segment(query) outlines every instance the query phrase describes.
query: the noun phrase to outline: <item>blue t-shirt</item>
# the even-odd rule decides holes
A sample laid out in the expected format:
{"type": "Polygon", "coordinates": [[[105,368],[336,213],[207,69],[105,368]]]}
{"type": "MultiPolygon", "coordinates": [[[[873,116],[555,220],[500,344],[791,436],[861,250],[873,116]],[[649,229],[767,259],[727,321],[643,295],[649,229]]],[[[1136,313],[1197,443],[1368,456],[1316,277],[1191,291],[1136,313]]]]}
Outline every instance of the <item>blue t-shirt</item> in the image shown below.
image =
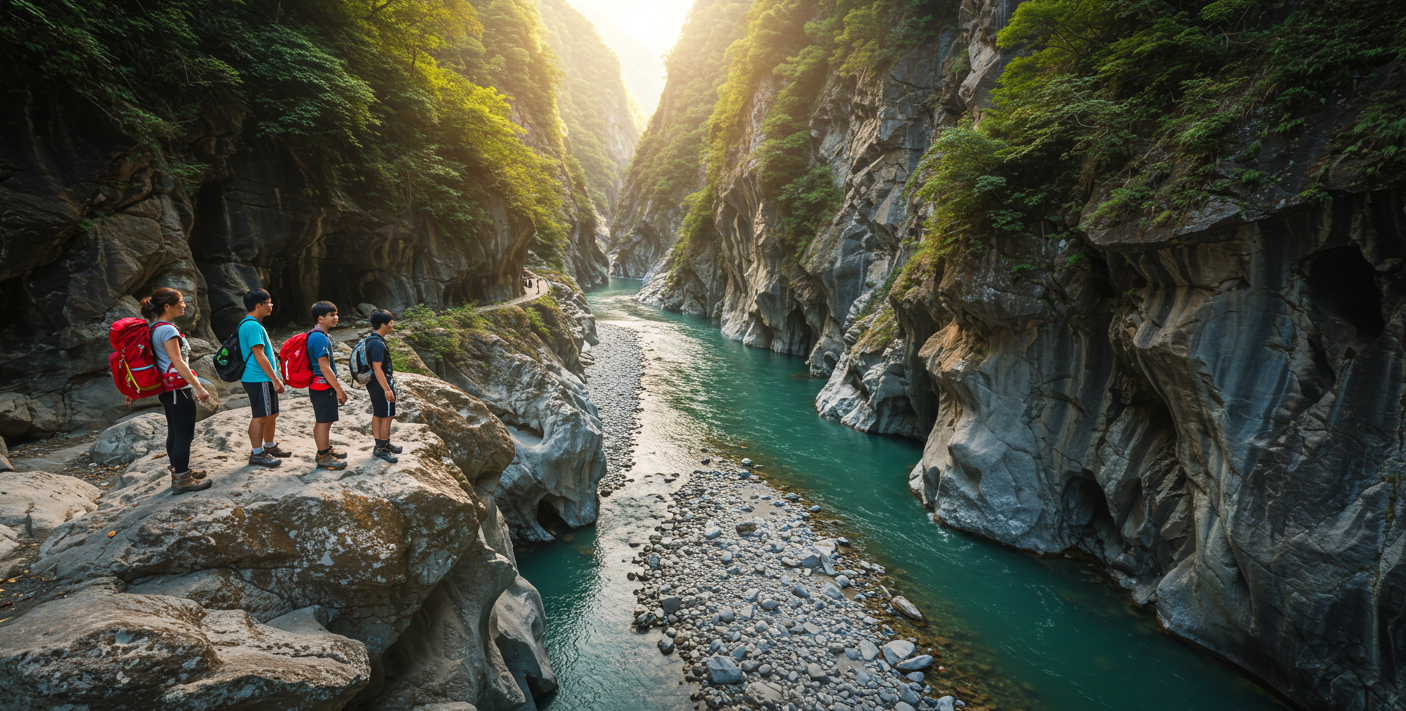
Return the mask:
{"type": "Polygon", "coordinates": [[[268,358],[271,366],[277,369],[276,354],[267,332],[258,320],[247,316],[240,324],[238,330],[240,344],[245,362],[245,368],[240,382],[272,382],[258,362],[253,356],[252,347],[258,345],[263,344],[265,354],[268,358]]]}
{"type": "Polygon", "coordinates": [[[337,365],[332,350],[332,343],[329,336],[321,330],[315,329],[308,333],[307,340],[307,349],[314,379],[311,389],[320,390],[330,389],[331,387],[323,376],[319,361],[321,357],[326,357],[331,365],[333,374],[338,375],[337,365]]]}

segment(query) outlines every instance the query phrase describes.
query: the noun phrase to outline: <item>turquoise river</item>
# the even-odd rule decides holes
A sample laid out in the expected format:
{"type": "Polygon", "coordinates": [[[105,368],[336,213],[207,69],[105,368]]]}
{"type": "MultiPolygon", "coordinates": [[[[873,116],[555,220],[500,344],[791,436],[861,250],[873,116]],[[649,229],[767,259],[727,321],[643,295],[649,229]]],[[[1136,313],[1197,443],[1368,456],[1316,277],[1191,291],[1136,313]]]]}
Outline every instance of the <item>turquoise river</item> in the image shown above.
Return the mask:
{"type": "Polygon", "coordinates": [[[639,334],[644,351],[643,388],[631,484],[603,502],[599,524],[519,555],[522,574],[540,589],[547,609],[547,646],[561,689],[541,704],[551,711],[682,711],[693,708],[677,657],[665,658],[653,647],[659,633],[635,634],[629,626],[634,604],[625,532],[660,513],[669,487],[650,472],[689,472],[698,465],[700,447],[719,447],[756,460],[761,475],[822,505],[874,561],[887,566],[904,594],[930,615],[936,632],[952,641],[945,663],[989,682],[972,693],[989,693],[988,707],[1032,711],[1267,711],[1287,708],[1244,673],[1160,631],[1152,613],[1133,605],[1128,594],[1087,564],[1061,559],[1042,559],[937,526],[907,487],[907,475],[922,454],[920,442],[863,434],[817,417],[813,402],[823,382],[809,377],[803,359],[745,347],[724,337],[706,319],[666,313],[633,301],[637,280],[616,280],[587,296],[599,322],[627,327],[639,334]]]}

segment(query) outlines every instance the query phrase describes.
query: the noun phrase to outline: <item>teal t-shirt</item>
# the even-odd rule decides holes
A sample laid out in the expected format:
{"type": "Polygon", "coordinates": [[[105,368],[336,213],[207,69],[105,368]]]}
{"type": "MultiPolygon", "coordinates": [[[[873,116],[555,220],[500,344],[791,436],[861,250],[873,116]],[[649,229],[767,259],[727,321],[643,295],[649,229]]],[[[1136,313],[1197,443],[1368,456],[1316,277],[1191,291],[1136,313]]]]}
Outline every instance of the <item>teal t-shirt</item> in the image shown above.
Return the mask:
{"type": "Polygon", "coordinates": [[[258,362],[253,356],[252,347],[260,344],[264,345],[264,352],[269,359],[270,365],[277,369],[276,353],[266,330],[257,319],[247,317],[240,324],[238,330],[240,344],[245,362],[245,368],[240,382],[272,382],[258,362]]]}

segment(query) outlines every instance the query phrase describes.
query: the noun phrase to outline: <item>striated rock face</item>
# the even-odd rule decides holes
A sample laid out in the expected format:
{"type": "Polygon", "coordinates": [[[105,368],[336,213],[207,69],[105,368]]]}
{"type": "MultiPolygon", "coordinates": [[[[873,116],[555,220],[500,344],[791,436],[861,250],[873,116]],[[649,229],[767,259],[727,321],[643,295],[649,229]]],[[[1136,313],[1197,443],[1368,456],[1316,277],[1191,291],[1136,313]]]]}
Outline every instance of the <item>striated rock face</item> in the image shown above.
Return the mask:
{"type": "MultiPolygon", "coordinates": [[[[216,166],[191,185],[176,182],[161,161],[88,132],[87,125],[34,96],[22,95],[0,108],[0,233],[0,280],[7,305],[23,317],[13,333],[0,342],[0,403],[0,436],[35,438],[58,431],[106,427],[129,412],[107,376],[108,325],[119,318],[138,315],[137,299],[164,285],[182,290],[190,307],[177,325],[206,344],[195,356],[210,352],[244,315],[241,295],[250,288],[265,287],[276,297],[271,326],[305,320],[309,304],[325,298],[348,308],[363,302],[399,311],[421,302],[437,309],[474,301],[513,298],[520,293],[519,272],[527,259],[534,227],[493,197],[485,198],[486,225],[473,240],[441,233],[429,220],[405,219],[343,200],[317,199],[305,167],[279,143],[238,140],[233,129],[204,120],[180,149],[216,166]]],[[[606,263],[589,205],[578,208],[565,258],[577,281],[588,287],[605,280],[606,263]]],[[[138,407],[159,407],[152,398],[138,402],[138,407]]]]}
{"type": "Polygon", "coordinates": [[[1399,254],[1406,254],[1406,194],[1379,191],[1345,197],[1323,206],[1295,206],[1256,220],[1254,213],[1207,228],[1130,239],[1131,231],[1109,230],[1092,234],[1095,265],[1047,277],[1048,288],[1012,283],[1008,271],[989,263],[949,270],[935,290],[907,305],[916,310],[947,309],[948,324],[928,339],[921,352],[940,394],[941,412],[910,483],[944,522],[1010,544],[1047,553],[1076,549],[1093,554],[1143,601],[1154,605],[1167,628],[1239,663],[1297,699],[1344,708],[1388,709],[1400,704],[1406,671],[1397,660],[1405,630],[1397,613],[1406,590],[1406,570],[1397,554],[1406,538],[1394,523],[1406,510],[1398,495],[1406,325],[1399,254]]]}
{"type": "Polygon", "coordinates": [[[574,528],[594,522],[598,509],[596,486],[605,473],[602,426],[585,384],[582,349],[596,342],[594,323],[581,294],[562,284],[551,283],[552,308],[542,304],[501,307],[500,317],[523,324],[508,340],[492,332],[467,331],[459,334],[450,350],[438,354],[419,344],[428,343],[411,332],[406,338],[441,377],[486,403],[493,414],[509,427],[516,453],[504,472],[494,497],[513,536],[526,541],[548,541],[554,538],[538,521],[548,512],[574,528]],[[545,334],[528,327],[523,309],[532,309],[546,324],[545,334]]]}
{"type": "MultiPolygon", "coordinates": [[[[1406,632],[1399,614],[1406,592],[1400,493],[1406,276],[1406,199],[1400,175],[1361,180],[1350,161],[1329,153],[1330,139],[1363,109],[1351,101],[1327,106],[1310,120],[1298,142],[1268,137],[1254,167],[1276,177],[1260,186],[1237,185],[1166,226],[1102,223],[1077,240],[995,239],[985,250],[944,259],[922,277],[888,294],[895,267],[906,262],[922,207],[900,201],[898,192],[937,128],[981,111],[1008,56],[993,44],[1015,3],[964,2],[952,33],[899,62],[889,76],[849,86],[832,80],[810,123],[821,155],[844,180],[845,206],[792,265],[779,258],[773,206],[759,196],[750,164],[740,161],[724,179],[721,203],[701,244],[694,244],[671,275],[660,261],[640,297],[663,308],[714,317],[727,335],[754,346],[807,355],[813,375],[829,377],[816,402],[820,414],[860,430],[925,437],[927,447],[909,482],[942,523],[1028,550],[1089,553],[1156,613],[1169,630],[1232,660],[1310,708],[1398,709],[1406,696],[1406,632]],[[1310,187],[1329,198],[1306,203],[1310,187]]],[[[765,107],[774,88],[763,85],[752,107],[765,107]]],[[[1217,176],[1233,177],[1242,165],[1218,165],[1217,176]]],[[[1097,195],[1083,212],[1087,218],[1106,196],[1097,195]]]]}
{"type": "Polygon", "coordinates": [[[312,409],[304,397],[287,397],[280,421],[280,443],[297,454],[272,471],[245,466],[244,410],[218,414],[198,424],[192,462],[208,471],[215,486],[204,492],[172,496],[163,456],[138,452],[117,487],[97,500],[97,509],[61,525],[45,540],[31,569],[57,578],[57,584],[85,590],[83,594],[36,604],[0,627],[0,669],[47,708],[80,702],[108,708],[139,708],[144,703],[169,703],[191,708],[227,708],[232,698],[262,699],[279,708],[392,708],[397,687],[385,679],[417,680],[416,703],[471,703],[482,709],[515,709],[555,685],[546,657],[521,654],[522,647],[541,649],[542,608],[530,585],[518,576],[493,498],[494,485],[513,454],[509,434],[481,402],[436,379],[408,375],[399,386],[408,418],[428,424],[398,423],[395,437],[406,449],[397,465],[369,457],[369,405],[363,390],[353,390],[332,441],[350,454],[346,471],[330,472],[312,466],[312,409]],[[91,670],[97,685],[53,687],[42,667],[34,633],[46,624],[52,633],[43,642],[80,658],[96,639],[109,646],[135,629],[151,629],[152,644],[132,647],[132,660],[150,671],[138,677],[112,659],[95,659],[91,670]],[[459,627],[454,654],[407,660],[404,649],[446,649],[433,638],[445,629],[423,624],[429,617],[459,627]],[[94,611],[82,625],[50,621],[62,606],[94,611]],[[514,591],[498,612],[502,592],[514,591]]]}

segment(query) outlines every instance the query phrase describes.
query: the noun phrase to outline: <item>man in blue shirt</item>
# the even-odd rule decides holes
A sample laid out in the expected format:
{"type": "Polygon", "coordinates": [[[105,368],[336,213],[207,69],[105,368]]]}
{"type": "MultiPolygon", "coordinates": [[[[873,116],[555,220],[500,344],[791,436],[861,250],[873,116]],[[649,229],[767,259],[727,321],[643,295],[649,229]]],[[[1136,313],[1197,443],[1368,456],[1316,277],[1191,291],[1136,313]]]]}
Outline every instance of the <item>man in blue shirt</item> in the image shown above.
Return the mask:
{"type": "Polygon", "coordinates": [[[330,301],[320,301],[312,305],[311,313],[316,325],[308,334],[306,343],[313,379],[309,389],[309,395],[315,414],[314,438],[317,446],[316,463],[318,467],[333,470],[346,469],[346,454],[333,449],[330,442],[331,425],[339,419],[338,407],[348,401],[348,397],[339,381],[329,331],[339,323],[338,308],[330,301]]]}
{"type": "Polygon", "coordinates": [[[249,315],[238,325],[239,342],[244,356],[245,370],[240,380],[250,399],[252,418],[248,431],[252,449],[248,464],[269,467],[281,466],[281,459],[292,455],[278,447],[275,437],[276,419],[279,409],[277,395],[284,392],[285,388],[272,361],[274,348],[261,321],[272,313],[273,303],[269,293],[262,289],[254,289],[244,295],[243,300],[249,315]]]}

